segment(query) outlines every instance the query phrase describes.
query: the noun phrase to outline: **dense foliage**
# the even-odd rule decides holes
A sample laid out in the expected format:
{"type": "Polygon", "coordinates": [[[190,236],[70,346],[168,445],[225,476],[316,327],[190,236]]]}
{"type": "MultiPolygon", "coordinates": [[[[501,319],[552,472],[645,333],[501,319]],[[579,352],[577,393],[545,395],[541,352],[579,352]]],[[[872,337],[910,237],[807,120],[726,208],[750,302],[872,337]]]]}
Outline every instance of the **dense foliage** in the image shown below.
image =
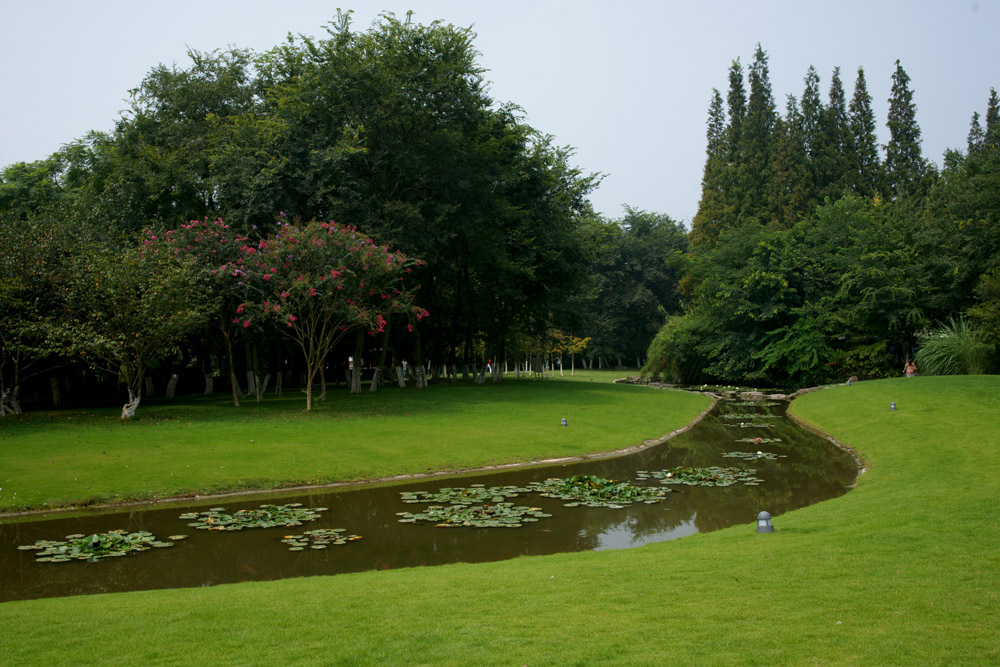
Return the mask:
{"type": "MultiPolygon", "coordinates": [[[[865,72],[859,68],[851,101],[848,105],[838,69],[833,70],[827,103],[820,98],[818,73],[809,67],[801,100],[789,95],[784,117],[777,116],[771,94],[766,53],[758,47],[748,76],[749,98],[739,60],[732,63],[726,109],[718,90],[713,93],[708,113],[707,150],[701,202],[690,233],[691,247],[680,286],[685,311],[669,317],[650,347],[645,373],[687,383],[715,382],[800,387],[854,376],[868,378],[897,375],[919,346],[957,340],[926,332],[944,319],[968,312],[970,325],[986,332],[998,330],[996,281],[1000,236],[998,190],[1000,134],[995,91],[991,91],[985,130],[974,114],[967,152],[948,151],[940,174],[920,153],[920,135],[909,77],[897,60],[892,80],[885,159],[879,160],[865,72]]],[[[996,370],[996,348],[979,341],[997,340],[973,336],[977,362],[956,362],[967,372],[996,370]]]]}
{"type": "Polygon", "coordinates": [[[935,345],[945,364],[926,368],[995,371],[1000,330],[1000,104],[992,90],[984,116],[973,114],[966,151],[948,150],[940,169],[922,156],[911,79],[897,60],[891,75],[887,145],[880,151],[865,72],[859,67],[850,97],[836,67],[824,101],[819,73],[808,67],[801,96],[788,95],[780,114],[771,88],[767,53],[758,45],[748,69],[737,58],[728,71],[729,90],[711,93],[701,200],[689,231],[668,216],[626,207],[620,220],[594,214],[586,197],[602,178],[571,166],[572,151],[525,123],[519,107],[490,98],[469,29],[385,15],[365,32],[352,29],[349,13],[338,13],[323,39],[294,38],[262,54],[240,49],[191,54],[188,67],[158,65],[132,92],[132,103],[110,134],[92,133],[38,162],[13,164],[0,171],[0,416],[35,407],[96,397],[126,401],[123,417],[133,416],[143,394],[176,390],[213,392],[215,377],[227,383],[237,407],[245,391],[261,401],[270,382],[279,395],[284,381],[305,385],[307,408],[325,399],[328,379],[361,392],[361,372],[369,372],[373,392],[385,381],[384,368],[399,382],[465,378],[503,380],[503,369],[541,373],[582,365],[641,365],[646,375],[679,382],[789,386],[896,374],[922,344],[935,345]],[[954,319],[969,331],[976,357],[960,362],[932,329],[954,319]]]}

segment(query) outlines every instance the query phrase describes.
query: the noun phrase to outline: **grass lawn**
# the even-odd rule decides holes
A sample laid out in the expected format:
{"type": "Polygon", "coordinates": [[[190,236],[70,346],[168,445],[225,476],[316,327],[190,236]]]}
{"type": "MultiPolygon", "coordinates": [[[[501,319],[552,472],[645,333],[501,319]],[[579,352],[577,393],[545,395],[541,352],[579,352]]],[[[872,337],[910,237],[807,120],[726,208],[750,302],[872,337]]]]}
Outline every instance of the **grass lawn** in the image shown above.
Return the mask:
{"type": "Polygon", "coordinates": [[[952,377],[885,380],[814,392],[795,401],[792,412],[855,448],[870,466],[854,490],[842,497],[775,517],[776,533],[757,535],[750,524],[636,549],[521,558],[486,564],[468,564],[189,589],[5,603],[0,606],[0,656],[9,664],[360,664],[538,665],[645,664],[998,664],[1000,656],[1000,434],[1000,377],[952,377]]]}
{"type": "Polygon", "coordinates": [[[609,451],[637,444],[683,426],[711,403],[707,398],[680,392],[609,384],[622,374],[605,371],[567,376],[543,381],[511,380],[499,385],[434,385],[422,391],[389,387],[375,394],[350,395],[342,388],[329,391],[329,399],[307,414],[301,392],[294,389],[281,399],[267,398],[260,406],[250,400],[237,410],[224,396],[186,398],[176,402],[147,402],[132,423],[121,423],[118,408],[32,413],[0,421],[0,511],[222,491],[371,479],[401,474],[466,468],[609,451]],[[570,427],[561,427],[560,419],[567,418],[570,427]]]}

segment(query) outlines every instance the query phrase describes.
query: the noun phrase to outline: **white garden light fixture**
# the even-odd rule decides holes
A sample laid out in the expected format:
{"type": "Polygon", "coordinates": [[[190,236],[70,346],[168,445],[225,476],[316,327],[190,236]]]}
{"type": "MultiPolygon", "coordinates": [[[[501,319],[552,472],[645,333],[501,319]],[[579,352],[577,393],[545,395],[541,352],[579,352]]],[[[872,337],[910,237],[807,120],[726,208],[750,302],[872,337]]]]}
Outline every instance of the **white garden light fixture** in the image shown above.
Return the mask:
{"type": "Polygon", "coordinates": [[[561,425],[565,427],[566,426],[568,426],[568,423],[566,418],[562,418],[561,421],[561,425]]]}
{"type": "Polygon", "coordinates": [[[770,533],[774,531],[774,528],[771,523],[771,515],[766,511],[762,511],[758,514],[757,521],[757,533],[770,533]]]}

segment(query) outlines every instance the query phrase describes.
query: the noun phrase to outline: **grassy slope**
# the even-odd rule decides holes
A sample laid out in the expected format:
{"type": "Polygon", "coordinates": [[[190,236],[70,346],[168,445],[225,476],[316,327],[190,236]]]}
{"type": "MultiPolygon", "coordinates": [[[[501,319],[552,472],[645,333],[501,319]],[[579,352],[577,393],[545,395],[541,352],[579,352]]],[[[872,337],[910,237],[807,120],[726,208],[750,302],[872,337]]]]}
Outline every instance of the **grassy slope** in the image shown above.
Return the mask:
{"type": "Polygon", "coordinates": [[[454,469],[606,451],[640,443],[686,423],[710,402],[704,397],[637,387],[618,387],[589,377],[584,381],[507,382],[501,385],[434,386],[425,391],[386,389],[375,394],[349,396],[344,389],[330,391],[330,399],[311,413],[304,413],[301,393],[235,409],[222,397],[188,399],[180,402],[143,405],[136,422],[121,424],[114,409],[34,413],[0,422],[0,511],[128,498],[163,497],[188,493],[366,479],[431,470],[454,469]],[[560,427],[562,417],[568,418],[570,428],[560,427]]]}
{"type": "Polygon", "coordinates": [[[492,564],[451,566],[179,590],[0,604],[0,654],[12,663],[132,663],[146,659],[159,663],[488,664],[703,663],[996,664],[1000,579],[998,511],[1000,377],[980,378],[916,378],[857,384],[809,394],[795,402],[794,412],[857,448],[871,467],[854,491],[840,498],[775,518],[776,533],[762,536],[743,526],[632,550],[524,558],[492,564]]]}

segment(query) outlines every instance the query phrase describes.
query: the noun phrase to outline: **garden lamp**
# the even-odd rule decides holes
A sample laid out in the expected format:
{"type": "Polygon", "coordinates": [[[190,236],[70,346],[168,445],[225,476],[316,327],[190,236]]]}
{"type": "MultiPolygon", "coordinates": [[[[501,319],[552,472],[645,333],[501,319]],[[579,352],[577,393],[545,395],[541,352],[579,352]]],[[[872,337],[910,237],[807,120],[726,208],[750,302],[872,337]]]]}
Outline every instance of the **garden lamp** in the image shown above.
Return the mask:
{"type": "Polygon", "coordinates": [[[561,421],[561,425],[565,427],[566,426],[568,426],[567,420],[566,418],[562,418],[561,421]]]}
{"type": "Polygon", "coordinates": [[[766,511],[762,511],[758,514],[757,521],[757,533],[769,533],[775,531],[771,523],[771,515],[766,511]]]}
{"type": "Polygon", "coordinates": [[[894,401],[893,400],[890,404],[890,410],[892,411],[896,410],[896,402],[894,401]]]}

